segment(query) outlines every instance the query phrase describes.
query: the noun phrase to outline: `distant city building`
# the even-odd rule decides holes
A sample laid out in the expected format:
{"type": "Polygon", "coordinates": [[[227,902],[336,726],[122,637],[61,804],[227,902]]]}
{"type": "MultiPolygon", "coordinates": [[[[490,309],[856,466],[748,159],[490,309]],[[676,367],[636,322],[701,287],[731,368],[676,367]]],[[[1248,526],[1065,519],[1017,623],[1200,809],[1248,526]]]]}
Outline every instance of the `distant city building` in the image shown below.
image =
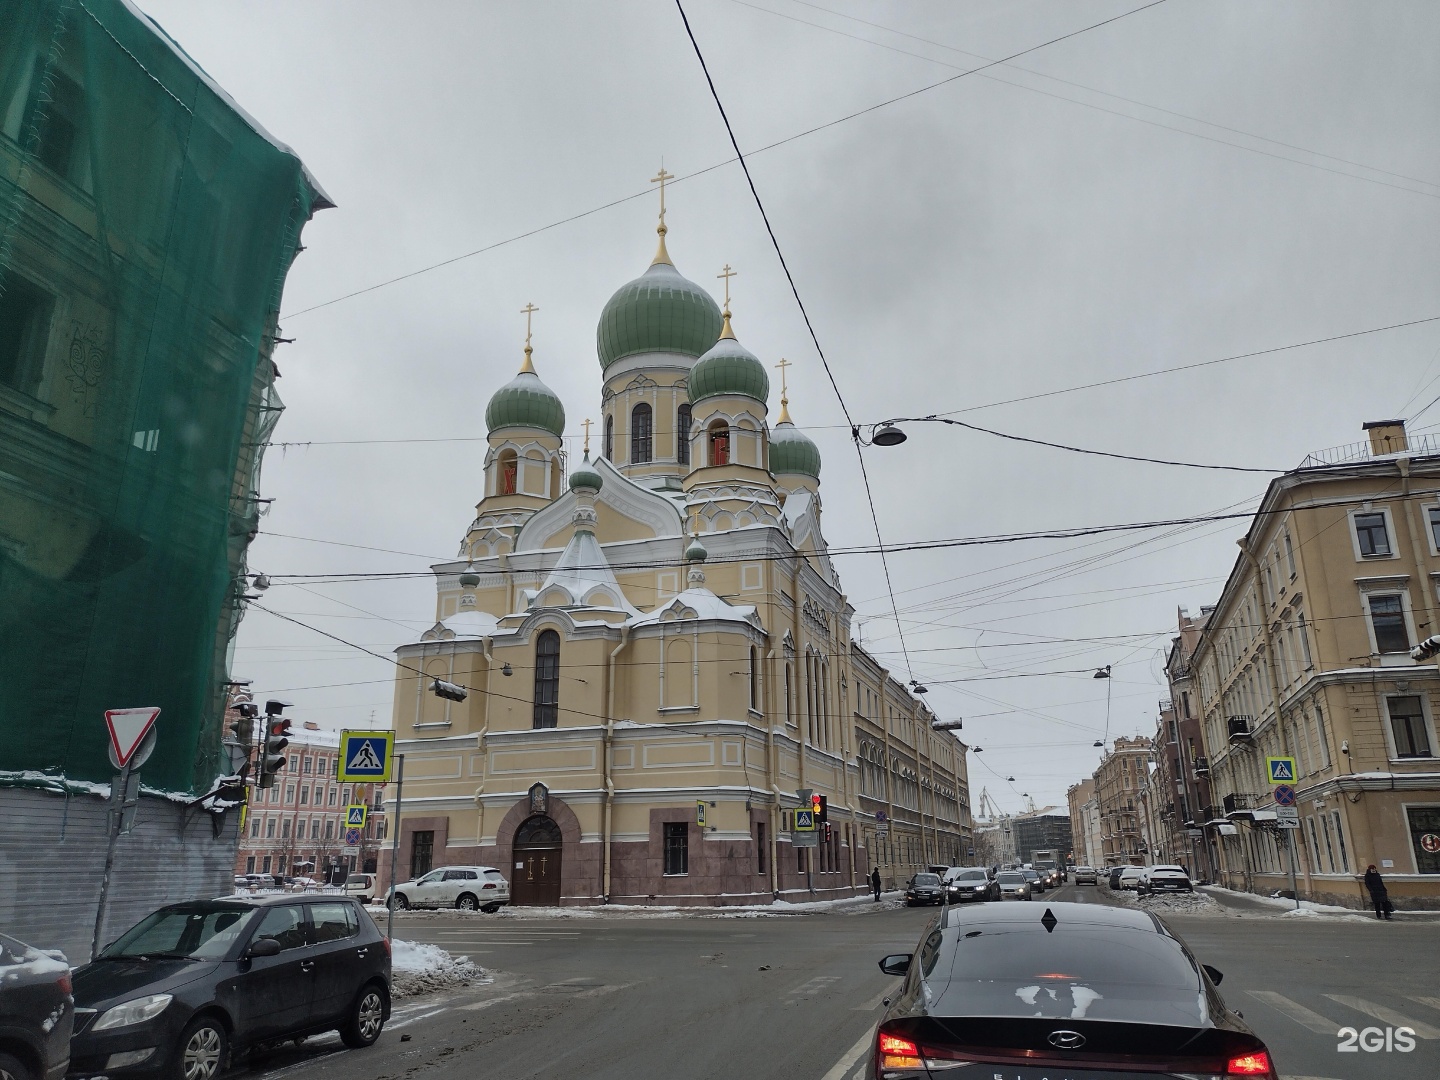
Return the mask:
{"type": "Polygon", "coordinates": [[[1086,808],[1095,798],[1095,782],[1091,777],[1071,786],[1067,791],[1067,803],[1069,811],[1071,834],[1069,849],[1073,854],[1072,861],[1077,865],[1094,865],[1086,836],[1087,821],[1086,808]]]}
{"type": "Polygon", "coordinates": [[[1035,850],[1051,850],[1057,852],[1058,860],[1062,866],[1073,849],[1070,815],[1057,807],[1050,806],[1030,813],[1015,816],[1012,820],[1015,850],[1019,861],[1023,863],[1032,862],[1035,850]]]}
{"type": "Polygon", "coordinates": [[[1149,782],[1149,767],[1153,752],[1149,738],[1121,736],[1115,739],[1093,775],[1102,831],[1098,866],[1143,865],[1147,863],[1147,843],[1142,827],[1142,794],[1149,782]]]}

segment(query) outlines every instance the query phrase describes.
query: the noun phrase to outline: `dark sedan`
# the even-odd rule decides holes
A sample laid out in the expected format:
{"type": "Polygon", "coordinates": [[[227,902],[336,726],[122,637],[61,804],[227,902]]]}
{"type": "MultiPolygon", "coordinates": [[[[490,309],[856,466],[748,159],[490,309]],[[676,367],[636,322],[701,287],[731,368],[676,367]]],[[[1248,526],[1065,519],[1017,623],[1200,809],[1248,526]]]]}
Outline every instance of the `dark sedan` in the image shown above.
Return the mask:
{"type": "Polygon", "coordinates": [[[54,1080],[65,1075],[70,1055],[70,1040],[74,1016],[70,969],[62,954],[41,951],[0,933],[0,1076],[17,1080],[54,1080]]]}
{"type": "Polygon", "coordinates": [[[71,1077],[161,1075],[178,1080],[214,1080],[237,1054],[260,1045],[337,1029],[348,1047],[372,1045],[389,1016],[390,947],[364,909],[345,896],[276,896],[191,902],[164,908],[147,917],[75,973],[76,1028],[71,1047],[71,1077]]]}
{"type": "Polygon", "coordinates": [[[952,903],[981,902],[1000,899],[999,886],[990,877],[985,868],[954,868],[945,876],[945,884],[948,901],[952,903]]]}
{"type": "Polygon", "coordinates": [[[1037,870],[1026,868],[1019,871],[1029,882],[1031,886],[1032,893],[1037,894],[1047,891],[1048,886],[1047,881],[1037,870]]]}
{"type": "Polygon", "coordinates": [[[879,966],[906,980],[878,1027],[870,1074],[872,1080],[898,1080],[973,1071],[1013,1080],[1105,1080],[1204,1075],[1208,1078],[1247,1076],[1278,1080],[1266,1046],[1222,1000],[1216,988],[1221,973],[1198,963],[1183,942],[1155,915],[1127,908],[1059,902],[1046,905],[951,907],[928,928],[915,954],[886,956],[879,966]]]}
{"type": "Polygon", "coordinates": [[[914,906],[920,904],[943,904],[945,897],[945,891],[939,875],[927,872],[916,874],[911,880],[906,889],[906,898],[907,906],[914,906]]]}

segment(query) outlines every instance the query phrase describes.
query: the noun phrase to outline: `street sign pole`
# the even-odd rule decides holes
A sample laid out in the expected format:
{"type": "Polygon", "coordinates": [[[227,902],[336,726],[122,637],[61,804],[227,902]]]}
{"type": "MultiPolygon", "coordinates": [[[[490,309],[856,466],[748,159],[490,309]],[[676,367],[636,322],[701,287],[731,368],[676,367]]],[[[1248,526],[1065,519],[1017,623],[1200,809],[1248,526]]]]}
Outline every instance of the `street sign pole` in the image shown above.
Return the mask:
{"type": "Polygon", "coordinates": [[[1297,912],[1300,908],[1300,902],[1296,885],[1296,850],[1294,838],[1295,829],[1286,829],[1288,844],[1289,866],[1289,877],[1290,887],[1297,912]]]}
{"type": "Polygon", "coordinates": [[[103,927],[108,905],[108,896],[114,863],[117,843],[125,813],[124,807],[130,784],[131,766],[127,763],[112,783],[111,808],[107,815],[107,845],[92,941],[91,961],[95,959],[100,951],[103,927]]]}
{"type": "Polygon", "coordinates": [[[396,787],[395,818],[392,836],[392,848],[390,864],[390,873],[389,894],[387,898],[387,922],[386,937],[393,951],[393,935],[394,899],[397,882],[396,875],[400,829],[400,813],[403,794],[403,781],[404,755],[399,753],[396,757],[396,787]]]}

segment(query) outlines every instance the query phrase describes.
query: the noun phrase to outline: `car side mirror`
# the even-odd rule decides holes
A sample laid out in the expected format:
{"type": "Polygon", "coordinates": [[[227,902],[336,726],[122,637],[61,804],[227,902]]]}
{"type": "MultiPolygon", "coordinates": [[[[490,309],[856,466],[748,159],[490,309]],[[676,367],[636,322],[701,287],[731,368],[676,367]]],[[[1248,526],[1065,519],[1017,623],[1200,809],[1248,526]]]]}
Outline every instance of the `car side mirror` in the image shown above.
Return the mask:
{"type": "Polygon", "coordinates": [[[272,937],[262,937],[251,943],[245,954],[247,959],[276,956],[280,954],[282,950],[280,942],[272,937]]]}
{"type": "Polygon", "coordinates": [[[1222,982],[1224,974],[1212,966],[1205,964],[1202,967],[1213,983],[1217,986],[1222,982]]]}
{"type": "Polygon", "coordinates": [[[880,969],[885,973],[897,977],[907,975],[913,958],[910,954],[893,954],[885,956],[879,963],[880,969]]]}

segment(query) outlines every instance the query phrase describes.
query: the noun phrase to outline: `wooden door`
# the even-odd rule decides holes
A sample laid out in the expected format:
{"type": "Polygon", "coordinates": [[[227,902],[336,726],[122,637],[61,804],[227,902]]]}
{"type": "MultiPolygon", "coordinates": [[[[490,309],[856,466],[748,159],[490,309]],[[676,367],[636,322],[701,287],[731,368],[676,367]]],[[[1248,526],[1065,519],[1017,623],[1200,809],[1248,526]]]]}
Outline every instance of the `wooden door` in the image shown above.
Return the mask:
{"type": "Polygon", "coordinates": [[[511,904],[524,906],[559,906],[561,894],[562,838],[557,824],[547,817],[538,815],[524,821],[517,831],[513,847],[511,887],[511,904]]]}

